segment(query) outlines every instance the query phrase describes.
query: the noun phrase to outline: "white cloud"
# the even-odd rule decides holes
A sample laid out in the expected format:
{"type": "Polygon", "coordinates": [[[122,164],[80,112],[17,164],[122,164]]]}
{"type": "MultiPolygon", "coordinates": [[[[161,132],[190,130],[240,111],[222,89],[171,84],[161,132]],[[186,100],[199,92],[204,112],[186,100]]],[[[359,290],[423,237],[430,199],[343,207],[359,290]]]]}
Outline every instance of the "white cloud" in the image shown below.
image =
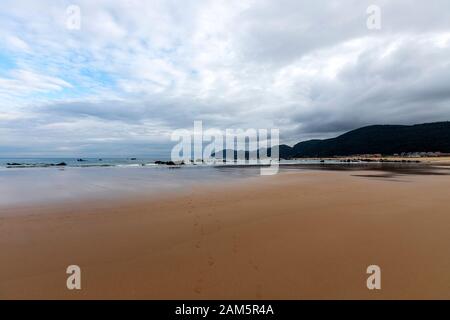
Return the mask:
{"type": "Polygon", "coordinates": [[[77,1],[82,13],[81,31],[69,30],[65,27],[66,8],[72,1],[51,1],[3,0],[1,5],[0,37],[7,40],[1,45],[2,53],[11,63],[0,64],[0,105],[3,141],[15,141],[38,133],[49,141],[48,148],[73,148],[64,141],[89,141],[104,146],[106,153],[116,139],[126,142],[139,141],[157,141],[173,128],[190,127],[195,119],[203,120],[206,125],[224,128],[228,126],[257,127],[281,126],[286,143],[313,136],[327,136],[361,125],[373,123],[405,123],[444,120],[450,117],[448,90],[445,85],[450,65],[450,2],[443,0],[434,0],[412,5],[406,0],[378,2],[382,12],[382,31],[376,32],[366,29],[366,8],[373,2],[362,0],[328,1],[287,0],[213,1],[177,0],[77,1]]]}
{"type": "Polygon", "coordinates": [[[10,35],[8,35],[5,40],[8,46],[9,47],[13,50],[17,50],[21,51],[28,52],[30,49],[27,43],[18,37],[10,35]]]}
{"type": "Polygon", "coordinates": [[[0,78],[0,93],[9,93],[13,95],[28,95],[37,92],[43,92],[58,91],[63,89],[72,87],[72,85],[61,79],[54,77],[35,73],[34,71],[20,69],[11,71],[8,78],[0,78]]]}

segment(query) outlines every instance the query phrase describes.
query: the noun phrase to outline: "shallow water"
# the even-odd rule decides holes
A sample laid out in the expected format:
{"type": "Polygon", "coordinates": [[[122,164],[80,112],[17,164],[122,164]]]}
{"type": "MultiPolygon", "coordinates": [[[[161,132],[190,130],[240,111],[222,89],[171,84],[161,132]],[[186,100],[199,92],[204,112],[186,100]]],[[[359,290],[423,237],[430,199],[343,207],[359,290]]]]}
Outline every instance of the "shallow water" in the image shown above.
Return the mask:
{"type": "MultiPolygon", "coordinates": [[[[61,201],[88,199],[106,199],[122,197],[153,195],[163,192],[176,192],[185,191],[194,186],[207,184],[218,185],[250,177],[256,177],[260,175],[260,166],[238,166],[228,165],[226,166],[181,166],[177,167],[163,166],[124,166],[102,167],[58,167],[36,168],[0,168],[0,208],[61,201]]],[[[280,172],[312,170],[342,170],[359,171],[353,175],[360,178],[370,178],[395,179],[402,175],[430,175],[450,175],[450,168],[441,168],[418,164],[374,163],[352,163],[348,164],[336,163],[292,163],[280,165],[280,172]]]]}
{"type": "Polygon", "coordinates": [[[139,167],[67,167],[59,168],[55,167],[43,168],[0,168],[0,207],[20,205],[25,205],[42,202],[72,200],[80,198],[95,199],[107,199],[113,197],[127,196],[131,194],[140,195],[151,195],[159,192],[178,191],[203,183],[219,184],[236,179],[259,175],[259,168],[218,168],[207,166],[168,167],[164,166],[139,167]]]}

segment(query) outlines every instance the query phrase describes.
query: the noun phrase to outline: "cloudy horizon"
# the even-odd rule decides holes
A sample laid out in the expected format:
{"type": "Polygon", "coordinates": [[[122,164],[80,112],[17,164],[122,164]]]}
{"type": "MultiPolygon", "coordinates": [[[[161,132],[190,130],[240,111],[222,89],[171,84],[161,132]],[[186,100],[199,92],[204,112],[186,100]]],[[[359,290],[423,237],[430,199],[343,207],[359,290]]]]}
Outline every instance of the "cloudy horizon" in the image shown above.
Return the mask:
{"type": "Polygon", "coordinates": [[[195,120],[202,120],[205,128],[280,128],[281,143],[291,144],[312,138],[328,138],[362,126],[376,124],[412,124],[450,120],[450,1],[434,0],[412,4],[407,0],[387,1],[345,0],[341,1],[308,0],[192,1],[156,0],[98,1],[3,0],[0,5],[0,156],[120,156],[141,155],[158,156],[168,154],[174,143],[169,140],[174,129],[191,128],[195,120]],[[381,29],[369,29],[367,7],[377,5],[381,11],[381,29]],[[80,29],[69,28],[70,6],[80,8],[80,29]]]}

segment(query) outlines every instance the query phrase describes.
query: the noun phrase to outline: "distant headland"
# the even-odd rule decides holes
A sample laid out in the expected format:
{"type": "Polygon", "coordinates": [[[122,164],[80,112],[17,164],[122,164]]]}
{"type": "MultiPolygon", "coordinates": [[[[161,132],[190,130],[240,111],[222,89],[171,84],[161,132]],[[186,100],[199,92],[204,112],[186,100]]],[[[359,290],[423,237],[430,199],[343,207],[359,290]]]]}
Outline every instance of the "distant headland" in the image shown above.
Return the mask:
{"type": "MultiPolygon", "coordinates": [[[[445,122],[441,122],[410,125],[373,125],[360,128],[350,131],[334,138],[320,140],[320,139],[309,140],[300,142],[291,147],[285,144],[279,145],[279,158],[284,159],[309,158],[347,157],[356,156],[367,158],[373,156],[379,157],[386,156],[420,157],[423,156],[431,157],[438,156],[450,156],[450,121],[445,122]]],[[[225,154],[234,150],[222,150],[222,155],[225,159],[225,154]]],[[[249,156],[249,152],[245,152],[246,160],[249,156]]],[[[267,153],[270,157],[271,153],[269,149],[267,153]]],[[[237,152],[234,151],[235,159],[237,152]]],[[[255,152],[251,152],[252,156],[255,152]]]]}

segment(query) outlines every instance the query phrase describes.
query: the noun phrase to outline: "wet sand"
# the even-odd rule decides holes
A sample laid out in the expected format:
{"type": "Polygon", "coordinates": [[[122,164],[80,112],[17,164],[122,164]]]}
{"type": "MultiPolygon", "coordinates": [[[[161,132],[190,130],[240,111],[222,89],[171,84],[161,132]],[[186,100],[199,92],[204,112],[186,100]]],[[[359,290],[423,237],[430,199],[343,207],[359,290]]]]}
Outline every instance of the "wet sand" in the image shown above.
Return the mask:
{"type": "Polygon", "coordinates": [[[450,206],[449,201],[450,179],[448,175],[356,170],[305,171],[286,170],[282,174],[268,177],[249,178],[230,185],[210,187],[195,186],[184,192],[164,198],[133,201],[93,201],[60,205],[41,205],[30,208],[12,209],[0,216],[0,299],[35,298],[54,299],[271,299],[382,299],[450,298],[450,206]],[[66,287],[66,267],[73,264],[80,265],[82,272],[82,291],[69,291],[66,287]],[[382,290],[370,292],[366,286],[366,267],[373,264],[380,265],[382,273],[382,290]]]}

